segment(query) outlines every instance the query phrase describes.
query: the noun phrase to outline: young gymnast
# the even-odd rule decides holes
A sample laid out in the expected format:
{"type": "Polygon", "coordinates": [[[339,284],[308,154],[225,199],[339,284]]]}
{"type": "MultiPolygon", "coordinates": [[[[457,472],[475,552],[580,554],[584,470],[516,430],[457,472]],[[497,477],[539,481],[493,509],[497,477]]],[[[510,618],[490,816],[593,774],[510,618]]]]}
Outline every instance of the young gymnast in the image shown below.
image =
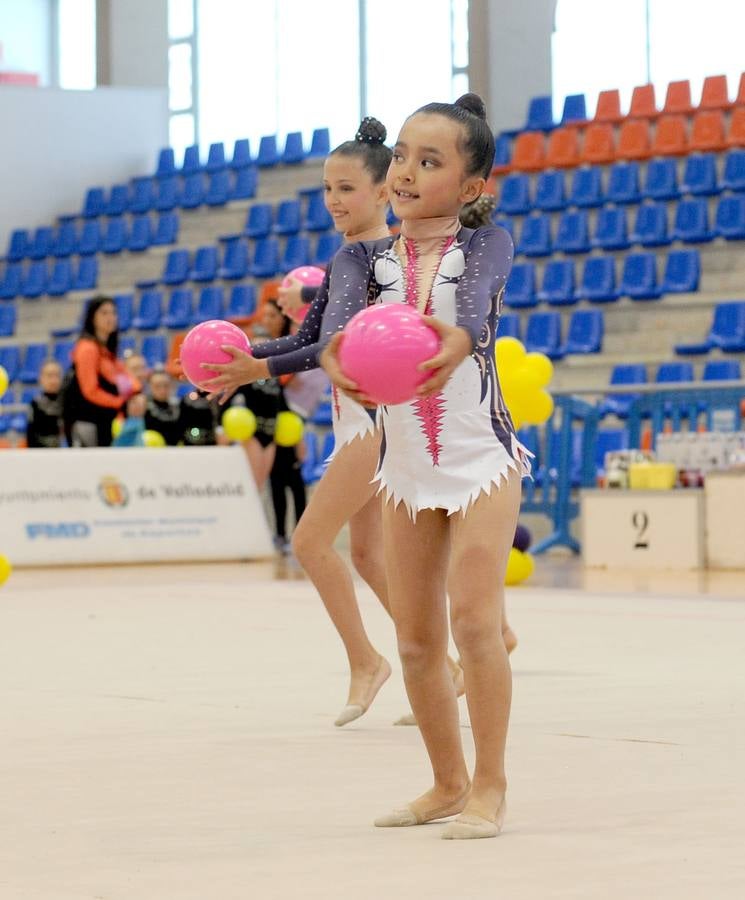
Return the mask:
{"type": "Polygon", "coordinates": [[[511,696],[511,672],[502,632],[504,574],[519,512],[522,476],[529,474],[528,452],[520,445],[497,383],[494,346],[504,286],[512,264],[513,245],[508,233],[495,225],[473,230],[460,226],[458,213],[481,195],[493,161],[494,143],[481,99],[469,93],[453,104],[433,102],[408,117],[396,143],[387,181],[393,210],[402,221],[400,237],[345,246],[335,258],[323,338],[334,336],[321,359],[334,384],[362,402],[368,401],[340,371],[337,356],[343,327],[351,313],[367,305],[372,287],[380,303],[408,303],[427,315],[442,341],[441,350],[422,367],[433,372],[413,401],[379,410],[383,433],[381,458],[376,477],[384,497],[383,528],[390,603],[409,697],[435,775],[433,787],[410,804],[376,820],[381,827],[414,825],[459,814],[442,835],[451,839],[493,837],[500,833],[505,811],[506,783],[504,757],[511,696]],[[448,625],[446,597],[449,593],[452,634],[459,650],[476,753],[475,771],[471,782],[462,750],[455,689],[447,664],[448,625]]]}

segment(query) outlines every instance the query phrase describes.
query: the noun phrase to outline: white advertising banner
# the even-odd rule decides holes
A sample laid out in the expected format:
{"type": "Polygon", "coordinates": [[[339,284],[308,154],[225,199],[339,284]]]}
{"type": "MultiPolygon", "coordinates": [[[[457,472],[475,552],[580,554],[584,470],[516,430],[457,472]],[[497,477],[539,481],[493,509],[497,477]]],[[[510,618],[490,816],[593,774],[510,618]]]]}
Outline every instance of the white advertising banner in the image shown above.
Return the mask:
{"type": "Polygon", "coordinates": [[[254,559],[271,555],[272,545],[264,511],[243,450],[239,447],[140,448],[4,450],[0,456],[0,550],[15,566],[254,559]]]}

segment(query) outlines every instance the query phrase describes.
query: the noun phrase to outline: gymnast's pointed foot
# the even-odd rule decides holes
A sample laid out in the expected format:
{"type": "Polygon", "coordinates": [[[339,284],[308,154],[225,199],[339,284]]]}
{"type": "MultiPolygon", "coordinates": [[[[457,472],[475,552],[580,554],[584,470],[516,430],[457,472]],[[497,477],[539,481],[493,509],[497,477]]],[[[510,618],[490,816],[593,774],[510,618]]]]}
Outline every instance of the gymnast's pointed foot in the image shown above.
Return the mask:
{"type": "Polygon", "coordinates": [[[468,783],[456,791],[446,791],[441,788],[434,788],[404,807],[398,808],[374,820],[374,826],[379,827],[406,827],[418,825],[456,815],[464,809],[472,786],[468,783]]]}
{"type": "Polygon", "coordinates": [[[359,673],[353,673],[348,703],[342,710],[334,723],[337,727],[341,727],[361,717],[369,708],[383,684],[391,676],[391,668],[385,657],[379,656],[377,665],[374,669],[359,673]]]}
{"type": "Polygon", "coordinates": [[[493,838],[498,836],[502,830],[506,809],[506,800],[503,796],[496,813],[492,815],[487,812],[484,807],[473,800],[469,800],[464,812],[446,826],[441,837],[446,840],[459,840],[493,838]]]}

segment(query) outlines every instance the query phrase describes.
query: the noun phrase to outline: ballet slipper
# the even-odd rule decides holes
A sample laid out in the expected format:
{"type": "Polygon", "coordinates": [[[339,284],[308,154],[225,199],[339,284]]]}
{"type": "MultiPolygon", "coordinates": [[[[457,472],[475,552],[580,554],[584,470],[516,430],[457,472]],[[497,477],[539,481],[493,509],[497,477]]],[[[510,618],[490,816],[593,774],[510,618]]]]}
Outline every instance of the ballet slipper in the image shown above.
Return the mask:
{"type": "Polygon", "coordinates": [[[373,824],[377,827],[407,827],[419,825],[458,814],[464,809],[471,787],[470,782],[462,793],[454,800],[440,806],[425,808],[420,801],[415,801],[407,806],[396,809],[387,814],[375,819],[373,824]]]}
{"type": "Polygon", "coordinates": [[[506,801],[504,797],[494,819],[471,813],[464,813],[448,824],[441,835],[442,839],[449,840],[480,839],[497,837],[501,833],[506,811],[506,801]]]}
{"type": "Polygon", "coordinates": [[[348,704],[344,707],[335,721],[335,726],[341,727],[361,717],[367,711],[374,700],[379,690],[391,674],[391,670],[390,666],[385,658],[381,656],[379,664],[372,678],[363,704],[348,704]]]}
{"type": "MultiPolygon", "coordinates": [[[[457,698],[461,696],[465,693],[464,675],[461,666],[457,663],[452,663],[449,668],[452,676],[457,698]]],[[[416,726],[417,722],[414,713],[409,713],[402,716],[394,722],[394,726],[416,726]]]]}

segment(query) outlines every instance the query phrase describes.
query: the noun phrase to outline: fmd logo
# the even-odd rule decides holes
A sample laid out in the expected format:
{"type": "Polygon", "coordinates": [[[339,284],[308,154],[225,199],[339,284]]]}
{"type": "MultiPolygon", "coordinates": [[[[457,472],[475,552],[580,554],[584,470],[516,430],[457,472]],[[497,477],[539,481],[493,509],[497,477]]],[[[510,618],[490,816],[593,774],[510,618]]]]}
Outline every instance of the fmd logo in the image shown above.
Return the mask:
{"type": "Polygon", "coordinates": [[[125,507],[129,501],[129,494],[126,487],[119,479],[114,476],[104,476],[100,481],[98,487],[98,493],[101,500],[109,507],[125,507]]]}
{"type": "Polygon", "coordinates": [[[26,531],[28,538],[32,540],[41,539],[53,540],[60,539],[79,539],[88,537],[90,534],[90,528],[86,522],[34,522],[26,524],[26,531]]]}

